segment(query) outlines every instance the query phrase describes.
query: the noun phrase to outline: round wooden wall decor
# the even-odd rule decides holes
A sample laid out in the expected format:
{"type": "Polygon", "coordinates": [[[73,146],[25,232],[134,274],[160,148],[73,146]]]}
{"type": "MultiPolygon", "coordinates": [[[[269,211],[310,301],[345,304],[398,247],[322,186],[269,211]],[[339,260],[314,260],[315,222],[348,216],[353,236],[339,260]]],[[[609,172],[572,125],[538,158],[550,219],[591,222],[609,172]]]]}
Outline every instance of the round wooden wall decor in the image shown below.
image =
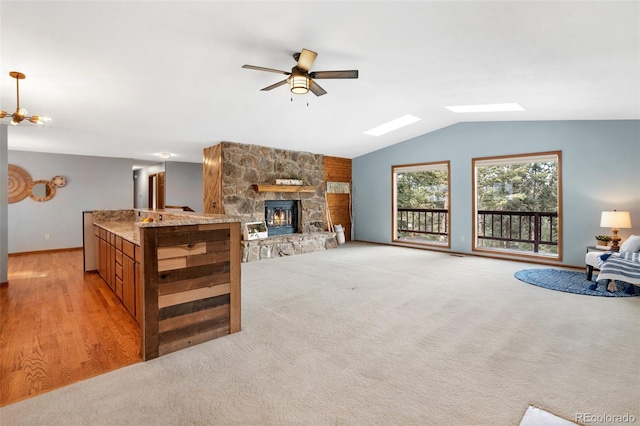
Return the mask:
{"type": "Polygon", "coordinates": [[[56,192],[55,188],[51,182],[46,180],[36,180],[31,183],[28,188],[28,194],[33,200],[41,202],[47,201],[53,198],[56,192]]]}
{"type": "Polygon", "coordinates": [[[32,182],[32,178],[28,172],[20,167],[10,164],[8,166],[8,187],[9,203],[13,203],[23,200],[29,193],[29,188],[32,182]]]}
{"type": "Polygon", "coordinates": [[[65,177],[63,176],[61,176],[57,175],[59,176],[54,176],[51,180],[52,185],[57,188],[63,187],[65,186],[67,182],[65,177]]]}

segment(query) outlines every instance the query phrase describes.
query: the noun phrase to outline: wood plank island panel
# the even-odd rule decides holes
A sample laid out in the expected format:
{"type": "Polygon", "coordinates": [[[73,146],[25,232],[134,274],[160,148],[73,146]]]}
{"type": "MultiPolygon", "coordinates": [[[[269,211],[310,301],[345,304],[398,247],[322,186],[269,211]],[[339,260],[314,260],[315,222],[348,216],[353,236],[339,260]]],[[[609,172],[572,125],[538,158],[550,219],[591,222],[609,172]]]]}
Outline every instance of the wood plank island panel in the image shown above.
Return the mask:
{"type": "Polygon", "coordinates": [[[147,252],[151,253],[150,258],[155,258],[155,263],[149,269],[150,273],[145,272],[145,297],[154,299],[150,310],[145,313],[145,336],[149,337],[145,351],[145,359],[153,358],[240,330],[240,222],[227,223],[140,228],[143,257],[147,260],[147,252]]]}

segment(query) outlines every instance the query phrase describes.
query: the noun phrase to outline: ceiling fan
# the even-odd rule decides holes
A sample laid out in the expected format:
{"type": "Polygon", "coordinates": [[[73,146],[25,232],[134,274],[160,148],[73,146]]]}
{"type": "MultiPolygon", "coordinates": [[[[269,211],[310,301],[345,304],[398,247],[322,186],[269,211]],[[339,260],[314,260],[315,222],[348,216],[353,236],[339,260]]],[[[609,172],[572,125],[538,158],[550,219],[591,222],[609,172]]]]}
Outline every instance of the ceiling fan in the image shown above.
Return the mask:
{"type": "Polygon", "coordinates": [[[242,68],[270,72],[287,75],[286,79],[261,89],[261,91],[268,91],[288,83],[290,87],[291,92],[295,94],[307,94],[309,90],[317,96],[321,96],[327,93],[324,89],[317,84],[313,79],[353,79],[358,78],[358,70],[324,71],[310,71],[311,68],[317,56],[317,53],[303,48],[301,52],[292,54],[297,63],[291,70],[291,72],[278,70],[276,69],[250,65],[243,65],[242,68]]]}

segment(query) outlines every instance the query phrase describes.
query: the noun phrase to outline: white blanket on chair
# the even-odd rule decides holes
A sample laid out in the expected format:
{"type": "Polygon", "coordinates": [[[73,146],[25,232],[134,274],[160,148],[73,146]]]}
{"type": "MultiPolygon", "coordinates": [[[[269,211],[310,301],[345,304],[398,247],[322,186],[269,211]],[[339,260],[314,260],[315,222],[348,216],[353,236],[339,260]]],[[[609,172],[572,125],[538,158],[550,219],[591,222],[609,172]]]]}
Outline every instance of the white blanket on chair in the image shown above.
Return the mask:
{"type": "Polygon", "coordinates": [[[602,280],[616,280],[629,283],[640,286],[640,253],[636,252],[623,252],[617,253],[606,253],[600,256],[598,261],[600,272],[597,278],[598,282],[602,280]]]}

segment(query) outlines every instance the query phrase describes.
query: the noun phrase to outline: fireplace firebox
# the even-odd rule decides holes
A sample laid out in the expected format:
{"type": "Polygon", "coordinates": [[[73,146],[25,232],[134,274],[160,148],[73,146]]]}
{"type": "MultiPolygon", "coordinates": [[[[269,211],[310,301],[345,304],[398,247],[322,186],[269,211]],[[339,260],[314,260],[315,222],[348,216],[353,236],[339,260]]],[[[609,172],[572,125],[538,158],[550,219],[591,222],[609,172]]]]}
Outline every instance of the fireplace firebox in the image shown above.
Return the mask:
{"type": "Polygon", "coordinates": [[[298,232],[298,202],[295,200],[265,200],[265,220],[268,230],[268,236],[290,234],[298,232]]]}

